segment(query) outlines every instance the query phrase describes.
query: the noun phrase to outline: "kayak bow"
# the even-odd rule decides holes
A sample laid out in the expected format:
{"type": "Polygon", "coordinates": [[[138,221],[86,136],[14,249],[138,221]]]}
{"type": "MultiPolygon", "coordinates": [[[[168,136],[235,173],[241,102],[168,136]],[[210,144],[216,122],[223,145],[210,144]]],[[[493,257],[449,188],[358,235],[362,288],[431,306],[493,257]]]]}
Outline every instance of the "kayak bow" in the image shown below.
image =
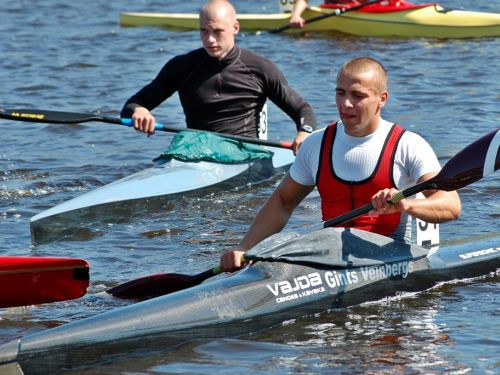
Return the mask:
{"type": "MultiPolygon", "coordinates": [[[[88,232],[87,224],[91,222],[98,223],[110,222],[115,223],[138,212],[142,212],[152,209],[162,209],[170,199],[188,196],[197,196],[215,191],[229,190],[262,182],[287,171],[294,159],[291,142],[252,138],[229,134],[217,134],[216,136],[235,141],[259,145],[266,149],[273,157],[236,163],[222,163],[210,161],[189,161],[158,158],[154,166],[94,190],[44,211],[31,218],[30,223],[32,242],[39,244],[76,236],[88,232]]],[[[109,117],[97,114],[16,108],[4,109],[0,108],[0,118],[16,121],[59,124],[79,123],[95,121],[132,127],[131,119],[109,117]]],[[[157,122],[155,130],[178,133],[187,129],[169,127],[157,122]]],[[[188,129],[199,134],[213,133],[206,131],[188,129]]]]}
{"type": "Polygon", "coordinates": [[[39,257],[29,257],[1,256],[0,261],[0,307],[10,307],[31,305],[74,299],[84,296],[89,285],[89,265],[85,260],[69,258],[39,257]]]}
{"type": "Polygon", "coordinates": [[[160,160],[153,166],[74,198],[33,216],[30,220],[32,242],[39,244],[74,236],[88,223],[115,223],[140,212],[162,209],[168,202],[181,197],[198,196],[215,191],[223,191],[258,183],[268,180],[287,171],[295,156],[289,149],[270,147],[265,148],[273,152],[272,158],[256,160],[251,162],[235,164],[224,164],[212,162],[187,162],[174,159],[168,160],[160,160]]]}

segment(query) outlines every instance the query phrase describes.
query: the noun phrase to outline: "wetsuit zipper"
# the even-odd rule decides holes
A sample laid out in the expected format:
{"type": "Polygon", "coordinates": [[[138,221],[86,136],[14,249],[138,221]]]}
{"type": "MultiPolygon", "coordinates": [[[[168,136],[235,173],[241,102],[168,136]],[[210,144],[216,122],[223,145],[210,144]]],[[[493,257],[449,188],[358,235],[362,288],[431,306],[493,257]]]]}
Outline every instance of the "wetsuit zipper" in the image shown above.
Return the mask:
{"type": "Polygon", "coordinates": [[[221,72],[217,73],[217,78],[216,82],[215,93],[216,97],[218,97],[220,96],[221,86],[221,72]]]}

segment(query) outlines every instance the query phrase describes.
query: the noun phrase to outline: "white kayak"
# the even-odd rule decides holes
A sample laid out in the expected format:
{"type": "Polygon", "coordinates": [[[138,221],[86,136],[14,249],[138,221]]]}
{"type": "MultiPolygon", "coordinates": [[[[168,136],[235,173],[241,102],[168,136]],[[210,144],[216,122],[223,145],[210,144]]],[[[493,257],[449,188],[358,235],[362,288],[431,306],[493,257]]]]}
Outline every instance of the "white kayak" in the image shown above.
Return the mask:
{"type": "Polygon", "coordinates": [[[232,164],[224,164],[204,161],[196,162],[188,162],[172,159],[167,161],[161,160],[154,166],[91,191],[42,212],[32,217],[30,221],[32,239],[33,243],[40,243],[52,241],[70,235],[73,228],[82,227],[86,222],[95,221],[115,221],[138,210],[164,207],[168,201],[175,197],[205,194],[211,191],[227,190],[262,182],[276,175],[287,171],[294,159],[293,152],[289,149],[267,146],[262,146],[274,153],[272,158],[258,160],[246,163],[232,164]]]}

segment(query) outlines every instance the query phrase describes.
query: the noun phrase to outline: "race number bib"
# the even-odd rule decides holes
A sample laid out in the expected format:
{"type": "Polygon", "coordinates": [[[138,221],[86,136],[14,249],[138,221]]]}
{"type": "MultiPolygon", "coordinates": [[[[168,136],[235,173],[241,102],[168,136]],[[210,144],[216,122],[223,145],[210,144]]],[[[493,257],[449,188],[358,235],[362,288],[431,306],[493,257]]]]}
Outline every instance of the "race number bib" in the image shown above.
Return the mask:
{"type": "Polygon", "coordinates": [[[267,140],[268,138],[268,131],[267,110],[267,103],[265,103],[259,115],[258,121],[257,136],[260,139],[267,140]]]}
{"type": "Polygon", "coordinates": [[[427,249],[431,250],[431,252],[437,251],[439,248],[439,224],[431,224],[418,219],[416,219],[416,240],[418,245],[427,249]]]}
{"type": "MultiPolygon", "coordinates": [[[[431,254],[439,249],[439,243],[440,239],[439,232],[439,224],[434,224],[428,223],[419,219],[415,219],[416,229],[416,243],[420,246],[430,250],[431,254]]],[[[416,199],[420,199],[424,198],[423,194],[419,193],[416,197],[416,199]]]]}

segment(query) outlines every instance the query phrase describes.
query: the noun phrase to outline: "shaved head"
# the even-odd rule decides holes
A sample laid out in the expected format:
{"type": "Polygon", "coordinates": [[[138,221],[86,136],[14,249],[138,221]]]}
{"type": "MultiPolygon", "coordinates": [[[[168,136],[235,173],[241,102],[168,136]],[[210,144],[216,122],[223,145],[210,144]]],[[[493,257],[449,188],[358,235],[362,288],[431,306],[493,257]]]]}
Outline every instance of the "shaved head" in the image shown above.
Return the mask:
{"type": "Polygon", "coordinates": [[[382,64],[373,58],[367,57],[357,57],[345,63],[340,70],[337,77],[336,98],[336,105],[346,133],[355,137],[362,137],[374,133],[380,124],[381,115],[381,111],[388,99],[387,82],[387,74],[382,64]]]}
{"type": "Polygon", "coordinates": [[[225,0],[209,0],[203,7],[199,15],[200,19],[215,20],[225,20],[232,23],[237,22],[236,11],[234,7],[229,1],[225,0]]]}
{"type": "Polygon", "coordinates": [[[203,7],[199,15],[200,31],[200,35],[204,48],[209,55],[220,60],[224,58],[234,48],[236,35],[239,31],[239,22],[238,22],[235,9],[229,1],[225,0],[209,0],[203,7]]]}
{"type": "Polygon", "coordinates": [[[381,93],[387,90],[388,86],[387,81],[387,74],[386,70],[382,64],[377,60],[373,58],[369,57],[358,57],[353,59],[352,59],[345,63],[339,72],[339,75],[344,74],[349,76],[353,76],[358,74],[373,73],[375,81],[375,86],[377,93],[381,93]]]}

